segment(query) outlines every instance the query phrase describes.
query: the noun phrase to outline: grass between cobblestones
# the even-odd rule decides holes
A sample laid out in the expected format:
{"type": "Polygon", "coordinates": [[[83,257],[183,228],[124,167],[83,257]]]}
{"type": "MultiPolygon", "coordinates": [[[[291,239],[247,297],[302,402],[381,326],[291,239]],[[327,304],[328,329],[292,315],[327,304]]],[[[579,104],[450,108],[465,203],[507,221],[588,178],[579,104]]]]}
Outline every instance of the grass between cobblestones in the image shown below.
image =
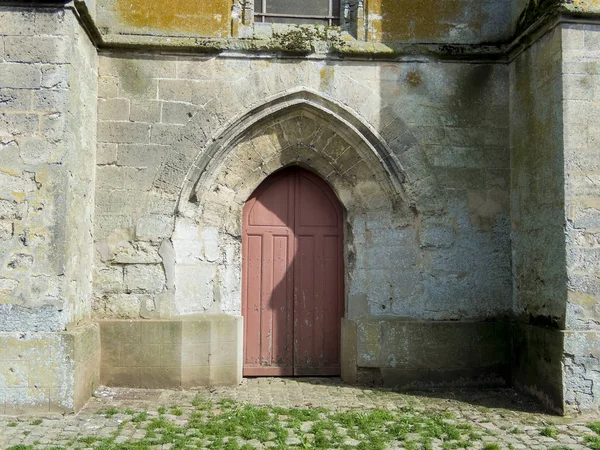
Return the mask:
{"type": "MultiPolygon", "coordinates": [[[[60,450],[64,449],[129,450],[161,449],[166,450],[191,449],[246,450],[257,448],[292,449],[338,449],[381,450],[388,448],[411,450],[455,449],[472,448],[487,450],[511,449],[513,445],[494,443],[495,432],[456,419],[452,413],[415,411],[410,405],[391,410],[386,409],[334,411],[323,408],[305,409],[247,405],[226,398],[216,402],[198,397],[192,402],[192,407],[184,409],[176,405],[158,407],[156,412],[127,409],[120,411],[113,407],[97,412],[108,419],[119,418],[116,430],[109,436],[79,436],[60,446],[14,445],[6,450],[60,450]]],[[[586,426],[596,434],[586,435],[584,441],[587,448],[600,450],[600,421],[586,426]]],[[[539,429],[539,435],[556,440],[559,431],[550,425],[539,429]]],[[[570,450],[568,445],[548,445],[548,450],[570,450]]],[[[518,426],[506,431],[515,435],[524,433],[518,426]]],[[[28,424],[35,426],[40,425],[43,420],[37,419],[28,424]]],[[[16,426],[13,421],[6,426],[16,426]]]]}

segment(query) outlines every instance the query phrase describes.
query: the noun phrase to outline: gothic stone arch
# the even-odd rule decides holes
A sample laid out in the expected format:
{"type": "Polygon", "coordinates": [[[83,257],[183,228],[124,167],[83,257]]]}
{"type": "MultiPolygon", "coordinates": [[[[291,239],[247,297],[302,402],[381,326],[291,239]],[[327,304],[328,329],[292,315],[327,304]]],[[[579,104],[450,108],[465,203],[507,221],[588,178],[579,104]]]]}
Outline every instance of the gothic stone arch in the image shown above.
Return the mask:
{"type": "Polygon", "coordinates": [[[414,245],[414,234],[404,232],[404,228],[414,221],[414,201],[405,190],[406,177],[393,153],[370,128],[339,105],[310,92],[299,92],[272,101],[236,120],[197,159],[185,182],[179,200],[177,221],[173,237],[174,255],[175,305],[177,315],[203,312],[241,314],[241,230],[243,206],[250,195],[269,174],[291,165],[299,165],[317,174],[331,186],[346,210],[346,310],[348,316],[358,316],[373,312],[383,314],[390,311],[395,289],[393,270],[399,258],[409,265],[403,252],[414,245]]]}

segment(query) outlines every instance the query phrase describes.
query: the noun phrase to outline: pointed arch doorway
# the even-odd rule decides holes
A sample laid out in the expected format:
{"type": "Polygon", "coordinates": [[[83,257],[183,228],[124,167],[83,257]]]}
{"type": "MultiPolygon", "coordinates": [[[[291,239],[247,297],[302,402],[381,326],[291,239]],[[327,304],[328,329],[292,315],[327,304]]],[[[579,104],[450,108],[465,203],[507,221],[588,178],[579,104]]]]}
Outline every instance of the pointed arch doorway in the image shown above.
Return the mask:
{"type": "Polygon", "coordinates": [[[242,308],[244,319],[244,376],[334,376],[340,374],[340,327],[344,312],[343,239],[343,209],[338,199],[327,183],[313,173],[298,167],[292,167],[275,173],[265,180],[248,199],[243,211],[242,262],[242,308]]]}

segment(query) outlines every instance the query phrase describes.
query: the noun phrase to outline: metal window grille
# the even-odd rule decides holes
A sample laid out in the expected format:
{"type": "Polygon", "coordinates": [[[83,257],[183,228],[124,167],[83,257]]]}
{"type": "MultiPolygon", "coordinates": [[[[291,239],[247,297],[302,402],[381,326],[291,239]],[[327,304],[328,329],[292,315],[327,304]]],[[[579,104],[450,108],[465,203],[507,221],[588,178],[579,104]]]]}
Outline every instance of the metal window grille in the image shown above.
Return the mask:
{"type": "Polygon", "coordinates": [[[340,24],[340,0],[314,0],[306,2],[302,0],[290,0],[284,3],[286,7],[282,7],[281,0],[277,2],[279,6],[278,10],[274,11],[272,7],[274,0],[255,0],[254,13],[255,21],[265,23],[292,23],[299,24],[304,23],[325,24],[331,26],[340,24]],[[314,14],[310,13],[311,6],[310,3],[315,4],[321,9],[327,8],[328,12],[324,15],[314,14]],[[307,4],[308,13],[292,13],[291,11],[297,11],[302,4],[307,4]],[[285,11],[287,8],[289,2],[289,11],[285,11]]]}

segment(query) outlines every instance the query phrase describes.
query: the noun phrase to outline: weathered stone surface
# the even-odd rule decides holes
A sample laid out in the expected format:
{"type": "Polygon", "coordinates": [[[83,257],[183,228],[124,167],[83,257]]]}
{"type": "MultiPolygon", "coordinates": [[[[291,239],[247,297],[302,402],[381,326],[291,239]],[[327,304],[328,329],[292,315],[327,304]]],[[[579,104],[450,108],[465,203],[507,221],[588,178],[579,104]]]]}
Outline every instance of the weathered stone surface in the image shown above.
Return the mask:
{"type": "Polygon", "coordinates": [[[100,322],[103,346],[101,370],[102,383],[109,386],[116,384],[120,386],[154,388],[167,386],[175,388],[187,388],[201,386],[238,385],[242,378],[242,362],[243,322],[241,317],[205,314],[196,316],[182,317],[178,320],[137,322],[107,321],[100,322]]]}
{"type": "MultiPolygon", "coordinates": [[[[472,376],[479,368],[489,380],[506,380],[511,358],[513,381],[559,409],[597,409],[595,334],[599,331],[600,227],[600,166],[598,162],[600,81],[598,24],[559,24],[532,37],[527,47],[477,45],[483,42],[507,41],[526,2],[492,1],[458,2],[373,2],[343,18],[343,30],[252,22],[251,13],[235,2],[207,15],[204,3],[185,7],[189,15],[161,9],[156,1],[145,5],[143,19],[138,3],[123,9],[120,0],[85,1],[85,8],[99,21],[102,43],[83,30],[78,19],[89,20],[82,1],[62,7],[0,7],[0,139],[0,331],[54,333],[94,318],[171,319],[182,314],[242,314],[242,209],[249,196],[271,173],[293,164],[313,171],[329,183],[345,209],[345,282],[347,327],[344,336],[344,373],[350,380],[408,384],[424,379],[431,383],[472,376]],[[511,338],[507,330],[488,320],[517,319],[511,338]],[[224,54],[191,54],[188,49],[212,47],[224,54]],[[518,343],[511,356],[504,345],[511,339],[518,343]],[[330,57],[337,52],[352,58],[330,57]]],[[[143,365],[161,367],[149,384],[188,385],[238,380],[240,341],[220,341],[211,337],[201,352],[191,346],[185,355],[199,363],[190,371],[164,353],[140,352],[133,370],[111,372],[111,380],[140,379],[143,365]],[[207,371],[208,354],[218,362],[214,372],[207,371]]],[[[594,7],[578,0],[560,10],[588,14],[594,7]]]]}
{"type": "Polygon", "coordinates": [[[1,31],[4,62],[0,63],[0,157],[1,238],[0,279],[6,280],[3,284],[3,319],[0,331],[62,331],[68,323],[90,317],[92,288],[91,279],[92,251],[91,242],[94,170],[88,163],[94,159],[97,88],[97,53],[73,14],[60,9],[27,10],[3,7],[1,12],[3,26],[1,31]]]}
{"type": "Polygon", "coordinates": [[[154,293],[152,292],[159,292],[164,288],[165,282],[165,275],[162,266],[157,264],[149,265],[136,264],[134,265],[129,265],[125,267],[125,282],[128,290],[133,291],[154,293]]]}

